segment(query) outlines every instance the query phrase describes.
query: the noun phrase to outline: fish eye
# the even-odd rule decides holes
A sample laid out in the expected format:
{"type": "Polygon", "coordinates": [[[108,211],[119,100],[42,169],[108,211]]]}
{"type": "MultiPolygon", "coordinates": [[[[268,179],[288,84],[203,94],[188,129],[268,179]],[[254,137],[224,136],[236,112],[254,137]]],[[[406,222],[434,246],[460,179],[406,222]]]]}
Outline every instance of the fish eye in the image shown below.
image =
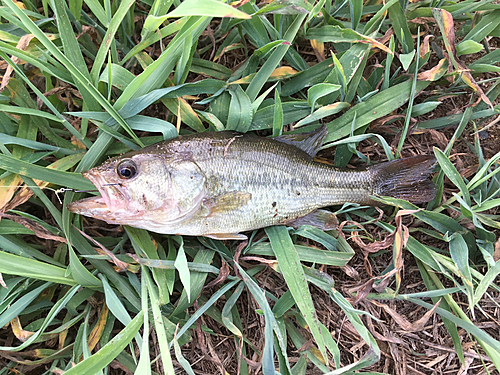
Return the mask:
{"type": "Polygon", "coordinates": [[[117,173],[120,178],[125,179],[130,179],[136,176],[137,174],[137,166],[134,161],[130,159],[127,159],[122,161],[117,165],[116,170],[117,173]]]}

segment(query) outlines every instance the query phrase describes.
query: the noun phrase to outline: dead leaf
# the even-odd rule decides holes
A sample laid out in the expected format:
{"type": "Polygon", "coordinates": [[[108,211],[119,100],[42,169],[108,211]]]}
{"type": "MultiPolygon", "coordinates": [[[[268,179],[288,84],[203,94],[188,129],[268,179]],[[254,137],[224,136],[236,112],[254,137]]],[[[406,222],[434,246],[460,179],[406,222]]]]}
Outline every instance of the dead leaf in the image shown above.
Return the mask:
{"type": "Polygon", "coordinates": [[[6,218],[11,220],[17,223],[22,225],[28,229],[34,232],[37,237],[44,239],[52,240],[60,242],[67,243],[67,240],[64,238],[56,235],[49,231],[41,225],[35,221],[21,216],[13,215],[2,213],[0,213],[0,217],[6,218]]]}
{"type": "Polygon", "coordinates": [[[109,310],[105,302],[104,301],[103,307],[99,316],[99,320],[92,330],[87,340],[88,344],[89,350],[92,351],[98,343],[101,338],[103,332],[106,325],[108,316],[109,310]]]}
{"type": "Polygon", "coordinates": [[[434,36],[432,35],[426,35],[424,38],[424,40],[420,49],[420,54],[418,55],[422,58],[428,53],[430,52],[429,41],[430,38],[434,36]]]}
{"type": "Polygon", "coordinates": [[[453,16],[447,11],[443,9],[432,8],[432,12],[434,17],[437,22],[442,34],[444,43],[450,59],[457,73],[459,73],[462,80],[478,94],[480,98],[474,105],[476,105],[482,99],[492,110],[494,106],[474,79],[466,65],[459,59],[456,52],[456,48],[454,26],[453,16]]]}
{"type": "Polygon", "coordinates": [[[494,251],[493,258],[495,261],[496,262],[500,260],[500,237],[495,243],[494,247],[494,251]]]}
{"type": "Polygon", "coordinates": [[[413,323],[411,323],[404,317],[391,308],[387,305],[374,300],[370,300],[371,303],[381,308],[394,319],[397,324],[406,332],[415,332],[422,331],[430,317],[432,316],[439,305],[440,301],[430,310],[425,313],[424,316],[413,323]]]}
{"type": "Polygon", "coordinates": [[[361,301],[366,299],[367,296],[370,292],[376,280],[376,278],[372,278],[367,282],[360,287],[357,291],[356,296],[353,302],[352,303],[354,306],[361,301]]]}
{"type": "Polygon", "coordinates": [[[102,251],[100,251],[96,249],[97,252],[101,252],[105,255],[109,256],[111,258],[110,262],[114,263],[120,272],[122,272],[126,271],[128,267],[128,263],[122,261],[117,258],[115,254],[110,251],[97,241],[88,235],[86,233],[75,227],[82,235],[97,246],[102,251]]]}
{"type": "Polygon", "coordinates": [[[35,333],[33,332],[23,330],[18,316],[15,317],[15,318],[11,320],[10,324],[11,324],[12,331],[16,337],[16,338],[22,342],[24,342],[35,333]]]}
{"type": "Polygon", "coordinates": [[[448,68],[448,64],[445,65],[445,64],[447,60],[444,58],[439,61],[439,62],[436,66],[430,69],[417,74],[417,80],[422,81],[435,81],[443,76],[446,72],[448,68]]]}
{"type": "MultiPolygon", "coordinates": [[[[34,38],[34,34],[25,34],[27,35],[22,36],[16,46],[17,47],[15,48],[20,50],[25,51],[30,41],[34,38]]],[[[1,93],[8,84],[13,71],[13,69],[9,64],[2,79],[2,81],[0,87],[0,91],[1,93]]],[[[13,56],[12,58],[12,62],[16,64],[25,63],[17,57],[13,56]]]]}
{"type": "Polygon", "coordinates": [[[218,275],[216,278],[206,285],[205,284],[204,289],[206,289],[221,283],[225,281],[229,275],[230,274],[230,270],[228,264],[222,258],[222,266],[218,275]]]}
{"type": "Polygon", "coordinates": [[[312,47],[315,54],[319,62],[325,61],[324,44],[323,42],[312,39],[313,40],[310,40],[311,47],[312,47]]]}
{"type": "Polygon", "coordinates": [[[377,39],[378,42],[384,44],[388,42],[391,38],[391,37],[394,33],[394,32],[393,28],[391,28],[387,30],[383,37],[377,39]]]}
{"type": "Polygon", "coordinates": [[[0,285],[5,288],[8,289],[8,288],[5,282],[1,273],[0,274],[0,285]]]}

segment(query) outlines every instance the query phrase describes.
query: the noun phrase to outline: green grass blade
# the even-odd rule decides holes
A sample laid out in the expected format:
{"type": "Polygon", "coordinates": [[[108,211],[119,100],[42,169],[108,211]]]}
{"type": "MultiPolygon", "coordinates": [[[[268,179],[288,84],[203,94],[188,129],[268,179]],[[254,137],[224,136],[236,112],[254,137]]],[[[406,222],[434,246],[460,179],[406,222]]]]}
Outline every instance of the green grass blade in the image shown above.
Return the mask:
{"type": "Polygon", "coordinates": [[[65,374],[70,375],[94,374],[106,367],[111,361],[117,357],[120,353],[133,339],[143,324],[144,316],[144,311],[140,311],[130,322],[125,328],[95,354],[66,371],[65,374]]]}
{"type": "Polygon", "coordinates": [[[54,283],[68,285],[72,286],[76,284],[76,281],[72,278],[66,275],[66,270],[63,268],[48,264],[35,260],[7,253],[3,251],[0,251],[0,273],[19,276],[53,282],[54,283]]]}
{"type": "Polygon", "coordinates": [[[174,370],[170,353],[170,349],[168,341],[164,318],[160,310],[160,302],[158,298],[158,294],[156,287],[153,283],[149,274],[145,267],[141,267],[142,271],[142,277],[145,278],[149,296],[150,296],[156,334],[158,339],[163,365],[165,370],[165,374],[174,375],[174,370]]]}
{"type": "Polygon", "coordinates": [[[296,250],[287,230],[285,226],[277,226],[266,228],[266,233],[269,237],[273,251],[275,254],[281,271],[297,305],[304,317],[323,357],[327,358],[325,346],[318,319],[308,287],[308,285],[296,250]]]}

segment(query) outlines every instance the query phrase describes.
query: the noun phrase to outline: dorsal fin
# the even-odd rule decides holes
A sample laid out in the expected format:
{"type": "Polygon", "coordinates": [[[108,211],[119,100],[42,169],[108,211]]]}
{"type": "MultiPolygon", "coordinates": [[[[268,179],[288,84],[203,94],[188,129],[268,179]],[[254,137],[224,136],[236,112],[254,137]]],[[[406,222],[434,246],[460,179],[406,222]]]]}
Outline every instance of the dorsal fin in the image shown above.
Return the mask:
{"type": "Polygon", "coordinates": [[[308,133],[292,134],[287,134],[272,138],[278,141],[292,145],[304,151],[313,158],[319,150],[323,143],[323,142],[327,135],[328,131],[326,125],[322,125],[313,131],[308,133]]]}

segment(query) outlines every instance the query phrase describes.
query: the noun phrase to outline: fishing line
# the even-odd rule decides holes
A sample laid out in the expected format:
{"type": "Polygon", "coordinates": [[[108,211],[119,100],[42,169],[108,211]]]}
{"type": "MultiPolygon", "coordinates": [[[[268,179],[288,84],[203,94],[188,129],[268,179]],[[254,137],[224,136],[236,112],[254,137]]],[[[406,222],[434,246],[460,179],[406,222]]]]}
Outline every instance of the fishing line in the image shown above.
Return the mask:
{"type": "MultiPolygon", "coordinates": [[[[63,194],[67,192],[82,193],[94,192],[98,192],[98,189],[83,190],[79,190],[71,188],[63,188],[55,189],[48,187],[41,187],[37,185],[33,186],[28,185],[25,185],[21,186],[17,186],[14,188],[38,188],[42,190],[45,189],[49,190],[55,193],[55,195],[57,198],[60,204],[64,204],[60,198],[59,194],[63,194]]],[[[120,183],[108,183],[101,186],[108,186],[121,185],[120,183]]],[[[0,185],[0,188],[10,188],[13,186],[9,185],[0,185]]]]}

